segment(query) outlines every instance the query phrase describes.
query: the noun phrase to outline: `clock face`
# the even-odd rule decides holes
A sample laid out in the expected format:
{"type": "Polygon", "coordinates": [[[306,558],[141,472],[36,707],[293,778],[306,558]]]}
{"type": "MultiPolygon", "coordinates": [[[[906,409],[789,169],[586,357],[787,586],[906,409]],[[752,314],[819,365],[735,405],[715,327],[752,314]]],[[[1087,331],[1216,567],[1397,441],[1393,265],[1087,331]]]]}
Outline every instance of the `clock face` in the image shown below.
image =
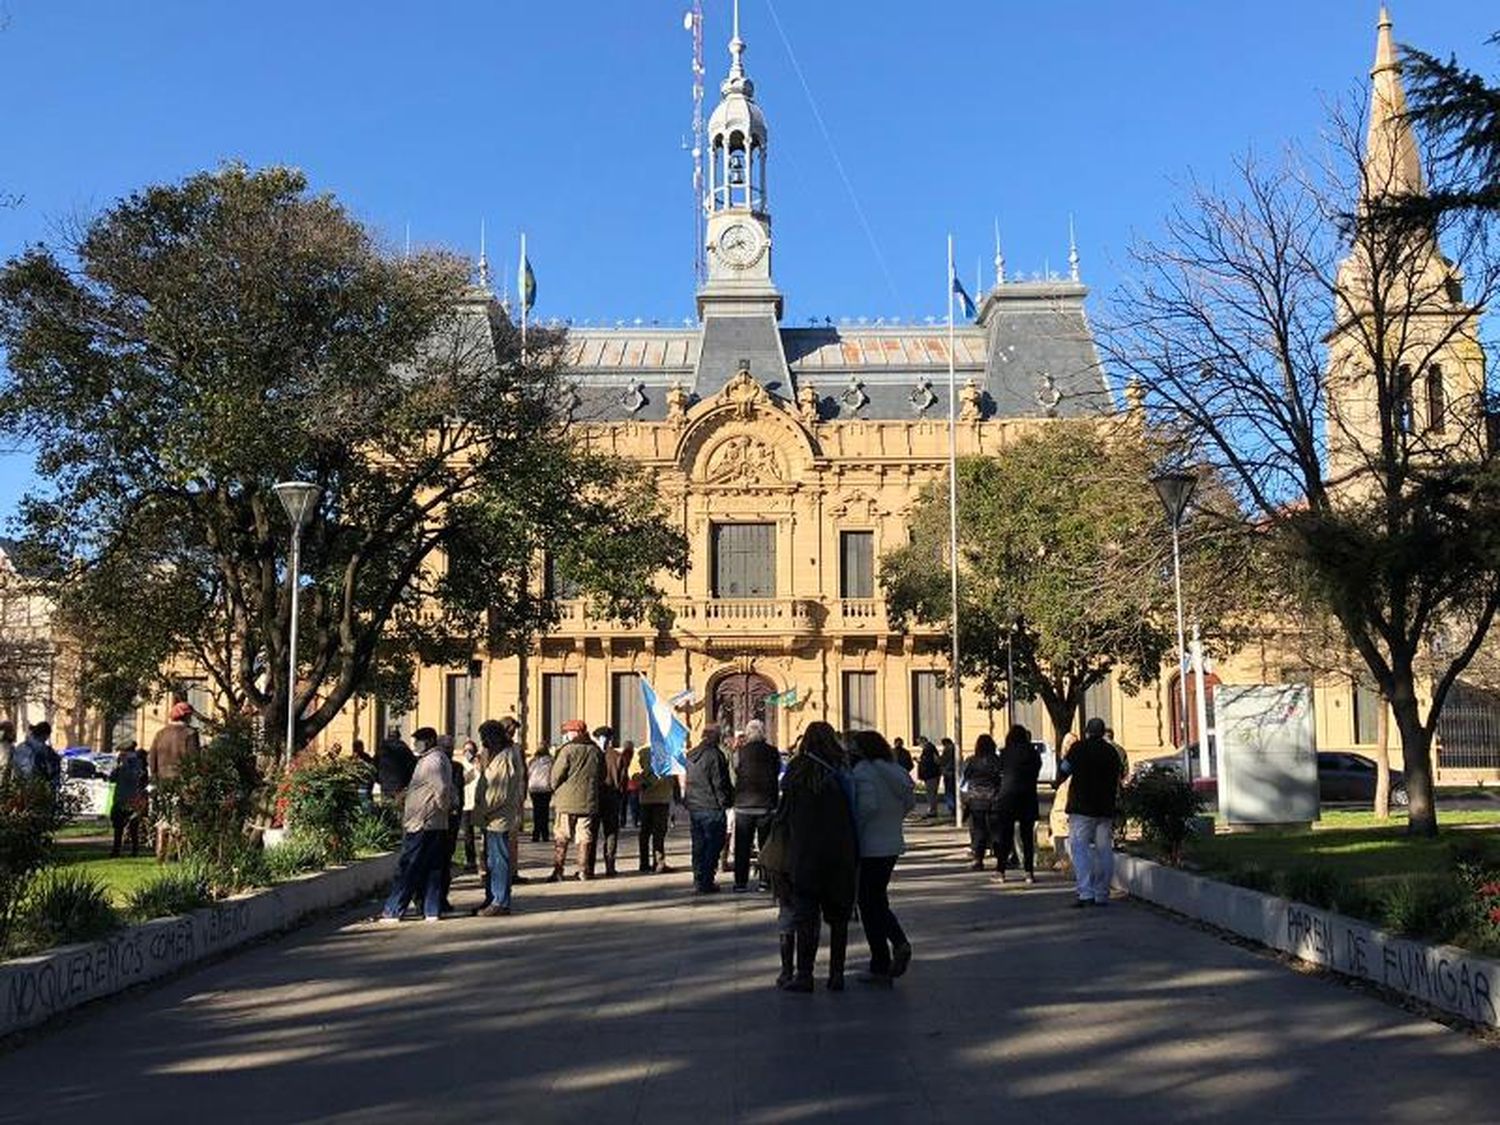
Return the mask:
{"type": "Polygon", "coordinates": [[[764,251],[765,241],[760,231],[752,224],[737,222],[726,227],[720,234],[716,243],[716,249],[719,256],[726,264],[736,268],[744,268],[755,262],[764,251]]]}

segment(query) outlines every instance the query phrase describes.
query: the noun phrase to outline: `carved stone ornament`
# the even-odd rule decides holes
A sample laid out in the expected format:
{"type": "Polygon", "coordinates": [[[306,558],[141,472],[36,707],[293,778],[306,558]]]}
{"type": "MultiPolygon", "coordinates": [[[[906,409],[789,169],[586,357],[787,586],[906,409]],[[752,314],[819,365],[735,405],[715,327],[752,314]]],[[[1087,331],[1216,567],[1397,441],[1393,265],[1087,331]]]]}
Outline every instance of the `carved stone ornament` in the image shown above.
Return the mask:
{"type": "Polygon", "coordinates": [[[775,451],[767,444],[748,434],[739,434],[729,438],[713,449],[708,458],[704,476],[707,483],[737,485],[780,483],[784,478],[775,451]]]}
{"type": "Polygon", "coordinates": [[[763,386],[757,381],[747,368],[741,368],[726,384],[720,394],[721,400],[734,407],[736,414],[743,419],[749,419],[754,413],[757,407],[771,407],[770,397],[763,386]]]}
{"type": "Polygon", "coordinates": [[[575,383],[568,383],[562,397],[562,405],[566,418],[570,422],[575,421],[578,410],[582,406],[583,400],[575,383]]]}
{"type": "Polygon", "coordinates": [[[979,421],[982,417],[982,398],[980,390],[971,377],[960,391],[960,402],[959,419],[965,421],[979,421]]]}
{"type": "Polygon", "coordinates": [[[930,379],[922,378],[916,385],[911,392],[909,399],[914,410],[919,415],[923,414],[937,402],[937,398],[932,389],[930,379]]]}
{"type": "Polygon", "coordinates": [[[798,391],[797,399],[800,418],[805,424],[810,425],[816,424],[819,420],[819,396],[814,386],[810,383],[803,383],[798,391]]]}
{"type": "Polygon", "coordinates": [[[667,391],[666,397],[668,421],[679,424],[684,420],[689,400],[689,394],[680,383],[674,383],[667,391]]]}
{"type": "Polygon", "coordinates": [[[851,412],[856,413],[869,403],[869,398],[857,376],[851,375],[848,385],[840,396],[843,406],[851,412]]]}
{"type": "Polygon", "coordinates": [[[1048,372],[1042,372],[1035,398],[1048,417],[1055,417],[1062,395],[1056,385],[1054,377],[1048,372]]]}
{"type": "Polygon", "coordinates": [[[647,398],[644,392],[644,384],[638,379],[632,379],[628,385],[625,393],[621,399],[621,404],[628,413],[634,414],[647,404],[647,398]]]}

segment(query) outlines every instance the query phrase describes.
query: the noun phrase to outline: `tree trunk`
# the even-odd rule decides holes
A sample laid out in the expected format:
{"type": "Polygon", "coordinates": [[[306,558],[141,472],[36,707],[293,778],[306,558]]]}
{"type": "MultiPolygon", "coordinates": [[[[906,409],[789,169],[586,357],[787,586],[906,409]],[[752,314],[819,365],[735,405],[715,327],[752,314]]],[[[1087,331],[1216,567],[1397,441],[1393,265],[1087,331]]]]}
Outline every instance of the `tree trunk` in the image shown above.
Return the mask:
{"type": "Polygon", "coordinates": [[[1391,704],[1402,748],[1405,784],[1409,799],[1408,835],[1434,838],[1438,834],[1430,753],[1431,739],[1421,720],[1413,682],[1410,677],[1397,678],[1391,704]]]}
{"type": "Polygon", "coordinates": [[[1377,772],[1374,800],[1374,816],[1380,820],[1388,820],[1390,816],[1390,769],[1389,746],[1389,708],[1386,700],[1381,695],[1378,707],[1375,753],[1377,772]]]}

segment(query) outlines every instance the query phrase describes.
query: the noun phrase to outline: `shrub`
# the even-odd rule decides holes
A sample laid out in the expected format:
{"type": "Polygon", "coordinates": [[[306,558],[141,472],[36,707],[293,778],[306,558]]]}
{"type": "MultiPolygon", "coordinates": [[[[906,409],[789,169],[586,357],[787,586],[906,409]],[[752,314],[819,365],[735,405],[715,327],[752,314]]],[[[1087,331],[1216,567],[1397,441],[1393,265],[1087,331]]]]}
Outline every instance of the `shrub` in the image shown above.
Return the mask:
{"type": "Polygon", "coordinates": [[[242,839],[234,849],[221,862],[207,866],[205,870],[212,897],[219,898],[256,887],[264,887],[272,881],[266,860],[266,853],[242,839]]]}
{"type": "Polygon", "coordinates": [[[1348,880],[1329,867],[1312,864],[1292,866],[1281,874],[1278,891],[1282,896],[1307,905],[1323,909],[1335,910],[1340,900],[1349,900],[1352,896],[1352,888],[1348,880]]]}
{"type": "Polygon", "coordinates": [[[0,778],[0,956],[8,949],[14,927],[33,882],[51,856],[55,835],[77,813],[76,801],[67,793],[54,793],[46,781],[21,778],[8,772],[0,778]]]}
{"type": "Polygon", "coordinates": [[[135,921],[144,921],[183,914],[208,904],[213,900],[211,876],[207,870],[196,865],[188,864],[170,869],[133,891],[127,899],[126,912],[135,921]]]}
{"type": "Polygon", "coordinates": [[[1175,865],[1180,862],[1184,843],[1193,831],[1195,819],[1203,812],[1203,802],[1190,783],[1173,770],[1152,770],[1138,773],[1122,789],[1121,812],[1126,820],[1139,824],[1143,838],[1163,848],[1168,862],[1175,865]]]}
{"type": "Polygon", "coordinates": [[[1224,875],[1225,881],[1244,888],[1262,892],[1275,892],[1277,884],[1276,872],[1256,864],[1244,864],[1229,869],[1224,875]]]}
{"type": "Polygon", "coordinates": [[[308,753],[296,759],[278,787],[278,807],[284,811],[285,823],[291,831],[318,839],[327,858],[346,861],[355,852],[354,831],[363,811],[363,793],[369,782],[368,766],[356,759],[308,753]]]}
{"type": "Polygon", "coordinates": [[[99,877],[77,870],[62,869],[45,872],[33,885],[24,905],[23,924],[31,947],[44,948],[94,940],[107,934],[120,925],[120,918],[110,900],[107,886],[99,877]]]}
{"type": "Polygon", "coordinates": [[[318,838],[293,831],[282,843],[265,851],[264,855],[267,871],[273,880],[287,879],[303,873],[320,870],[327,864],[327,857],[318,838]]]}
{"type": "Polygon", "coordinates": [[[351,839],[355,853],[386,852],[398,847],[402,838],[402,830],[398,813],[392,805],[382,804],[362,811],[354,825],[351,839]]]}
{"type": "Polygon", "coordinates": [[[1447,939],[1463,927],[1466,898],[1465,888],[1457,878],[1445,875],[1401,879],[1391,884],[1382,896],[1380,920],[1385,927],[1397,933],[1415,937],[1447,939]]]}
{"type": "Polygon", "coordinates": [[[200,752],[183,757],[178,777],[162,783],[156,790],[168,817],[176,826],[185,858],[220,868],[245,846],[245,825],[252,808],[258,774],[255,761],[255,739],[247,727],[232,724],[219,733],[200,752]]]}

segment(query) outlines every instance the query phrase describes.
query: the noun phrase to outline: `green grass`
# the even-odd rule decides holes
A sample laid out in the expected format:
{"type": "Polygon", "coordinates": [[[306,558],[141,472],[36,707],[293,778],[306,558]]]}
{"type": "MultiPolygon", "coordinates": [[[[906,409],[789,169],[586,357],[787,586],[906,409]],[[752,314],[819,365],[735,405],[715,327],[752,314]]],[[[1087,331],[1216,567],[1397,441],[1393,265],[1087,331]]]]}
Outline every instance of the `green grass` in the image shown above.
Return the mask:
{"type": "Polygon", "coordinates": [[[1184,865],[1203,874],[1334,910],[1421,938],[1448,941],[1488,954],[1500,953],[1500,929],[1477,919],[1464,905],[1472,901],[1472,893],[1456,875],[1459,859],[1500,872],[1500,815],[1490,811],[1452,811],[1439,813],[1441,835],[1435,839],[1408,837],[1404,816],[1380,823],[1369,812],[1331,812],[1313,829],[1232,833],[1190,838],[1184,851],[1184,865]]]}
{"type": "Polygon", "coordinates": [[[162,865],[146,850],[138,857],[109,858],[110,845],[101,843],[81,843],[62,840],[55,853],[53,867],[77,869],[94,875],[103,880],[109,889],[111,901],[119,908],[123,908],[130,894],[143,885],[153,880],[162,870],[162,865]]]}
{"type": "Polygon", "coordinates": [[[112,828],[110,822],[107,818],[86,818],[67,825],[57,832],[56,836],[57,840],[75,840],[84,838],[101,836],[108,837],[112,836],[112,828]]]}

